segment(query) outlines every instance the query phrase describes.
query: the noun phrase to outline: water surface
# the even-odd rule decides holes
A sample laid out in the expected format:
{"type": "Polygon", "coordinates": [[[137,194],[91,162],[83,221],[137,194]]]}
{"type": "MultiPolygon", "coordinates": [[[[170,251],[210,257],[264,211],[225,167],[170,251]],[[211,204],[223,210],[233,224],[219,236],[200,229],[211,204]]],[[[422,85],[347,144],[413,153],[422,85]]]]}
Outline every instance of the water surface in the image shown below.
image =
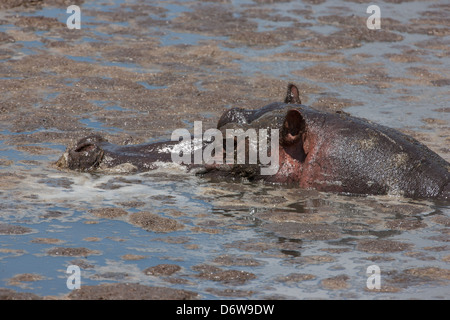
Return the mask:
{"type": "Polygon", "coordinates": [[[368,31],[366,27],[366,5],[348,1],[262,1],[236,0],[223,2],[111,0],[81,2],[82,22],[80,30],[69,30],[65,24],[68,14],[62,4],[4,8],[0,14],[0,198],[0,287],[13,290],[7,294],[33,293],[38,296],[75,297],[67,285],[67,266],[78,265],[81,270],[81,287],[128,283],[188,291],[201,299],[405,299],[449,299],[449,204],[392,197],[355,197],[246,182],[207,181],[171,164],[154,172],[132,175],[97,175],[59,171],[52,166],[67,146],[90,133],[101,133],[114,143],[136,143],[169,139],[174,128],[191,128],[194,121],[203,121],[203,128],[213,127],[223,111],[234,106],[253,108],[282,99],[288,81],[300,86],[303,103],[331,112],[339,109],[407,132],[450,161],[449,68],[449,7],[446,1],[381,2],[382,30],[368,31]],[[377,265],[381,271],[381,290],[367,289],[367,267],[377,265]],[[157,214],[159,230],[136,225],[133,215],[157,214]]]}

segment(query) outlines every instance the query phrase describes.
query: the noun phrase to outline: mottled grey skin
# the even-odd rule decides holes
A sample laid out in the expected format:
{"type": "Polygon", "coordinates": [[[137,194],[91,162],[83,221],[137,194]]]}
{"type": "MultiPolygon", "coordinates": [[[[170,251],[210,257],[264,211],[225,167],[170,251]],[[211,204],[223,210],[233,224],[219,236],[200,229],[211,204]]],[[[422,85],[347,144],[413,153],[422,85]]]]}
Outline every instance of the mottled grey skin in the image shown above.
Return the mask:
{"type": "MultiPolygon", "coordinates": [[[[260,175],[260,165],[215,164],[203,166],[202,174],[211,176],[230,177],[245,177],[249,179],[260,179],[269,182],[293,185],[303,188],[313,188],[321,191],[357,194],[389,194],[415,198],[429,198],[450,199],[450,164],[417,140],[398,131],[366,120],[353,117],[343,112],[334,113],[322,112],[301,104],[297,87],[290,84],[284,103],[273,103],[255,111],[236,108],[226,111],[218,121],[218,127],[223,133],[227,129],[279,129],[279,169],[276,174],[267,176],[260,175]]],[[[80,140],[75,148],[68,150],[58,162],[59,166],[75,170],[88,171],[111,169],[116,172],[143,171],[150,170],[156,167],[155,162],[171,162],[171,148],[179,142],[119,146],[112,144],[97,136],[92,136],[80,140]]]]}
{"type": "Polygon", "coordinates": [[[56,164],[58,167],[81,171],[92,172],[96,171],[100,172],[121,173],[139,172],[151,170],[157,167],[156,163],[161,162],[171,162],[171,157],[170,148],[178,142],[164,142],[148,144],[128,145],[117,145],[109,142],[99,135],[92,135],[79,140],[75,147],[66,151],[56,164]]]}

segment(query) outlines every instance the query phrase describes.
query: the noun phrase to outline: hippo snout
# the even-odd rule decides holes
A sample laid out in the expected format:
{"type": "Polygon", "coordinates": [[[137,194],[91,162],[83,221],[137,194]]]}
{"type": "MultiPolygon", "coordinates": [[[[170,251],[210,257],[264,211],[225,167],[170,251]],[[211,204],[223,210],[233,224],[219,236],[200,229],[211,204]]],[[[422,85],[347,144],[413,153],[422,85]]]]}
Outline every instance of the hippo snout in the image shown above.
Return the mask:
{"type": "Polygon", "coordinates": [[[99,166],[104,156],[104,152],[101,146],[101,143],[106,141],[103,138],[97,135],[92,135],[94,136],[89,136],[80,140],[75,147],[67,150],[56,163],[57,166],[63,168],[67,168],[71,170],[87,171],[91,171],[99,166]]]}

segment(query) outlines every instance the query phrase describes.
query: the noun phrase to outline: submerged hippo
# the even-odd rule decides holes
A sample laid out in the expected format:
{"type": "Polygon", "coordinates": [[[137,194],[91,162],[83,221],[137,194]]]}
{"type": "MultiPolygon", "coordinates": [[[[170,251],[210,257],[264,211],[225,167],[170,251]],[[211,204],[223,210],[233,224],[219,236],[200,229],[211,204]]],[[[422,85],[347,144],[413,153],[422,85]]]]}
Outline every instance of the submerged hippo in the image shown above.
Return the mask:
{"type": "MultiPolygon", "coordinates": [[[[256,110],[249,110],[234,108],[227,111],[219,119],[217,128],[223,132],[227,129],[278,129],[279,135],[276,150],[268,149],[268,154],[277,155],[277,170],[271,175],[262,175],[260,161],[255,164],[219,164],[189,165],[189,167],[202,167],[196,172],[206,175],[245,177],[251,180],[258,179],[273,183],[281,183],[323,191],[355,194],[400,195],[413,198],[431,198],[450,199],[450,164],[417,140],[396,130],[339,112],[335,113],[322,112],[301,104],[298,88],[290,83],[284,103],[273,103],[256,110]]],[[[175,141],[147,144],[121,146],[112,144],[99,136],[90,136],[79,141],[75,147],[66,151],[57,163],[58,167],[84,171],[144,171],[156,168],[159,162],[169,162],[173,160],[172,154],[183,142],[175,141]]],[[[209,142],[203,142],[202,149],[207,146],[209,142]]],[[[224,140],[224,155],[227,147],[224,140]]]]}

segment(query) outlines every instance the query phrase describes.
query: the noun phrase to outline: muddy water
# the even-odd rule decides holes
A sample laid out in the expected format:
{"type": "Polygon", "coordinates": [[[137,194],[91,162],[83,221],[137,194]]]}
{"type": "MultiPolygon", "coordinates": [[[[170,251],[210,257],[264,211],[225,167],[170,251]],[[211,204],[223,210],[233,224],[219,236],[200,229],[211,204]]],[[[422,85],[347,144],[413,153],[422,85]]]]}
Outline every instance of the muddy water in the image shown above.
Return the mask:
{"type": "Polygon", "coordinates": [[[0,297],[5,298],[57,298],[274,299],[338,298],[343,299],[387,299],[420,298],[447,299],[450,295],[449,204],[388,197],[355,197],[241,182],[206,181],[171,165],[153,172],[136,175],[94,175],[58,171],[52,165],[69,144],[90,133],[99,132],[115,143],[135,143],[168,139],[175,128],[192,128],[193,121],[203,121],[204,130],[213,126],[222,112],[233,106],[255,108],[281,99],[289,80],[300,86],[303,103],[329,111],[339,109],[408,132],[450,161],[449,56],[449,7],[446,1],[381,1],[381,30],[372,31],[366,28],[366,5],[355,1],[141,1],[137,0],[73,1],[81,7],[81,30],[67,29],[66,1],[44,0],[26,6],[24,1],[7,0],[0,3],[0,297]],[[81,289],[71,291],[67,286],[69,265],[80,266],[81,289]],[[368,266],[379,266],[381,289],[367,288],[368,266]]]}

